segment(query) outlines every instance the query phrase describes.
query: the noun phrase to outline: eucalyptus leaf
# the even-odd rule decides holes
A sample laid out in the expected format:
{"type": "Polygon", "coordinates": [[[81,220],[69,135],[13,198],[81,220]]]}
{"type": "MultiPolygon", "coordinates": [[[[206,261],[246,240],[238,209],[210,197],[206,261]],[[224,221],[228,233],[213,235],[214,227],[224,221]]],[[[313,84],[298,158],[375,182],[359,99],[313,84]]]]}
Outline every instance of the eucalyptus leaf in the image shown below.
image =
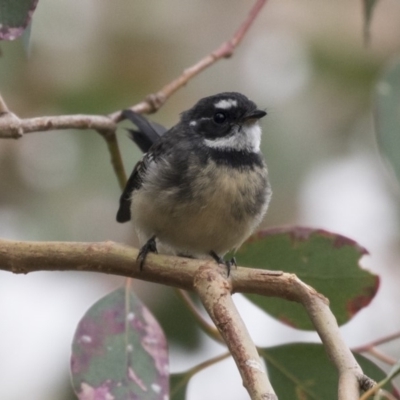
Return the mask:
{"type": "MultiPolygon", "coordinates": [[[[329,298],[331,309],[340,325],[346,323],[361,309],[369,304],[374,297],[379,287],[379,277],[359,267],[359,259],[368,252],[365,249],[349,238],[326,231],[307,228],[293,227],[267,230],[256,233],[236,253],[238,265],[250,266],[256,268],[278,270],[295,274],[303,281],[329,298]]],[[[302,329],[314,329],[304,309],[300,304],[276,298],[272,298],[251,294],[245,294],[247,298],[271,315],[290,326],[302,329]]]]}
{"type": "Polygon", "coordinates": [[[370,39],[370,27],[372,19],[373,12],[375,7],[377,3],[377,0],[363,0],[364,6],[364,34],[365,42],[368,43],[370,39]]]}
{"type": "Polygon", "coordinates": [[[73,341],[71,363],[72,380],[74,389],[80,400],[95,399],[104,399],[123,400],[140,398],[142,400],[165,400],[169,398],[169,380],[167,346],[166,339],[161,328],[150,312],[135,295],[132,290],[121,288],[104,297],[93,305],[87,312],[79,323],[73,341]]]}
{"type": "MultiPolygon", "coordinates": [[[[261,349],[259,351],[260,355],[265,361],[271,383],[280,399],[303,400],[336,400],[338,388],[338,374],[335,368],[328,358],[324,348],[321,344],[301,343],[297,343],[261,349]]],[[[380,381],[385,377],[385,373],[371,361],[360,355],[356,354],[355,356],[364,373],[369,377],[376,381],[380,381]]],[[[390,385],[386,385],[385,389],[395,392],[395,389],[390,385]]]]}
{"type": "Polygon", "coordinates": [[[26,28],[31,20],[33,13],[37,6],[38,0],[0,0],[0,40],[14,40],[20,36],[26,28]]]}
{"type": "Polygon", "coordinates": [[[189,381],[193,374],[189,371],[186,372],[171,374],[170,379],[170,390],[171,400],[185,400],[186,396],[187,388],[189,381]]]}
{"type": "Polygon", "coordinates": [[[378,143],[384,156],[390,164],[400,182],[400,58],[393,62],[383,74],[377,85],[375,93],[375,123],[378,139],[378,143]]]}

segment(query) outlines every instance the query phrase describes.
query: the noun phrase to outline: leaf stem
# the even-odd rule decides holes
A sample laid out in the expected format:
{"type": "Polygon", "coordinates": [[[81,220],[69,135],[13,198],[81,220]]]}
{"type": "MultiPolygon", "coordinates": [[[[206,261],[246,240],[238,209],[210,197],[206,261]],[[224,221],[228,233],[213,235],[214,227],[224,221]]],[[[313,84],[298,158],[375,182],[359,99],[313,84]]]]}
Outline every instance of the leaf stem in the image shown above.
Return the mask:
{"type": "Polygon", "coordinates": [[[190,297],[187,292],[181,289],[176,289],[175,292],[180,299],[181,299],[192,314],[202,330],[209,336],[215,340],[221,343],[226,344],[222,338],[217,329],[206,320],[200,312],[200,311],[194,303],[190,297]]]}

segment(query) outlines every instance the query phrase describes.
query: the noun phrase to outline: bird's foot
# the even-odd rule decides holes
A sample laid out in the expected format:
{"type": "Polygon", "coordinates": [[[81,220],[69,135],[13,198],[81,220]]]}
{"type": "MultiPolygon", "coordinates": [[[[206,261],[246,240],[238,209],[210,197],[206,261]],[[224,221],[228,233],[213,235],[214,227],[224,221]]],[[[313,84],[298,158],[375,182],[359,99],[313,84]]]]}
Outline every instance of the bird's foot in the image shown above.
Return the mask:
{"type": "Polygon", "coordinates": [[[232,266],[237,267],[237,265],[235,257],[234,257],[230,260],[225,260],[213,251],[210,251],[210,256],[219,264],[225,265],[227,269],[227,276],[229,277],[232,266]]]}
{"type": "Polygon", "coordinates": [[[138,255],[137,260],[138,263],[139,261],[139,266],[141,272],[143,269],[144,263],[147,256],[149,252],[158,253],[157,251],[156,242],[156,236],[152,236],[141,248],[138,255]]]}

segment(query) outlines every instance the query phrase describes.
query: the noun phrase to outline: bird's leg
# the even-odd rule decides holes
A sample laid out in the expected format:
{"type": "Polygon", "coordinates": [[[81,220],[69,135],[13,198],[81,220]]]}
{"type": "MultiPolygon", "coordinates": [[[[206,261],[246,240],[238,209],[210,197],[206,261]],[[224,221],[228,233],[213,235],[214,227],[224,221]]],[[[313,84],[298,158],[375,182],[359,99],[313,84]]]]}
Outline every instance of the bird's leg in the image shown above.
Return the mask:
{"type": "Polygon", "coordinates": [[[212,251],[209,252],[209,254],[218,264],[222,264],[226,266],[227,270],[227,275],[229,278],[230,274],[231,268],[233,266],[237,266],[235,257],[228,261],[226,261],[212,250],[212,251]]]}
{"type": "Polygon", "coordinates": [[[140,271],[144,270],[143,269],[144,263],[147,256],[149,252],[157,253],[156,240],[156,236],[154,235],[142,246],[140,250],[138,255],[137,260],[139,263],[140,271]]]}

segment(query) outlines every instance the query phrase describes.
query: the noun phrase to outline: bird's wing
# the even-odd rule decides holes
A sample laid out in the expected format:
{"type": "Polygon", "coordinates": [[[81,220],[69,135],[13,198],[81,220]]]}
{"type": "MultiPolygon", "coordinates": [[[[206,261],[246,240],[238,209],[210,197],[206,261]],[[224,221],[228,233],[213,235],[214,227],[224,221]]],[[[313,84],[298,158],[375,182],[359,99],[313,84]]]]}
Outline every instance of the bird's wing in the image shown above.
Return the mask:
{"type": "Polygon", "coordinates": [[[123,223],[129,221],[131,218],[131,212],[130,210],[132,193],[136,190],[140,188],[142,184],[142,176],[145,171],[146,167],[146,161],[147,153],[135,166],[120,197],[120,205],[117,214],[116,218],[118,222],[123,223]]]}
{"type": "Polygon", "coordinates": [[[122,115],[133,123],[137,126],[138,130],[128,130],[130,137],[144,153],[148,152],[151,146],[158,141],[158,140],[167,130],[166,128],[159,124],[151,122],[141,115],[129,109],[122,111],[122,115]]]}
{"type": "Polygon", "coordinates": [[[120,206],[116,216],[117,221],[121,223],[129,221],[131,218],[131,213],[130,209],[132,193],[141,187],[142,181],[142,177],[146,170],[146,166],[154,157],[154,153],[150,149],[154,144],[158,142],[160,138],[167,130],[166,128],[156,123],[148,121],[145,117],[129,109],[123,111],[122,115],[137,126],[138,130],[128,130],[131,138],[145,154],[142,160],[136,164],[128,180],[120,199],[120,206]]]}
{"type": "Polygon", "coordinates": [[[119,223],[128,222],[131,218],[131,213],[130,209],[131,205],[132,193],[142,187],[143,177],[150,163],[156,162],[161,158],[169,155],[168,149],[172,148],[179,139],[176,135],[176,126],[167,132],[165,128],[157,124],[151,123],[145,118],[140,115],[135,113],[130,110],[123,111],[129,114],[128,118],[138,126],[142,135],[145,139],[143,147],[141,147],[137,140],[133,137],[132,138],[142,150],[147,150],[141,161],[136,164],[128,180],[120,199],[120,205],[116,218],[119,223]],[[161,127],[156,131],[156,126],[161,127]]]}
{"type": "Polygon", "coordinates": [[[134,191],[141,188],[143,181],[143,177],[150,163],[155,162],[160,158],[163,153],[168,142],[163,140],[166,136],[162,140],[158,140],[135,166],[120,197],[120,206],[116,216],[117,221],[121,223],[129,221],[131,218],[131,213],[130,208],[132,195],[134,191]]]}

